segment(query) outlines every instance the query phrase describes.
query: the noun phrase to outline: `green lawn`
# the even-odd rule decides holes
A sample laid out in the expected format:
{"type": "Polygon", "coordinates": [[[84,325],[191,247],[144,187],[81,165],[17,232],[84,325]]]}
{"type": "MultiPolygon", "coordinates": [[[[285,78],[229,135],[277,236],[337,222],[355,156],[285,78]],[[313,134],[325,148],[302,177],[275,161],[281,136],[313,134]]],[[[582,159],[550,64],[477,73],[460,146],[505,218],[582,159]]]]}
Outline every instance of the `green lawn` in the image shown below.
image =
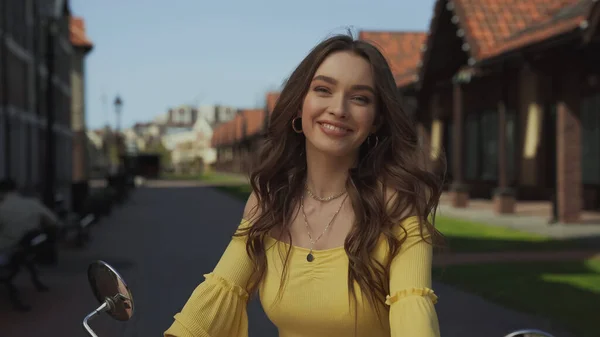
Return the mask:
{"type": "Polygon", "coordinates": [[[600,304],[600,259],[590,259],[582,261],[531,263],[526,262],[516,263],[454,266],[434,269],[434,279],[475,294],[506,307],[546,317],[572,331],[581,337],[595,337],[600,336],[600,326],[597,321],[600,304]]]}
{"type": "Polygon", "coordinates": [[[202,174],[182,174],[166,173],[162,175],[162,178],[168,180],[198,180],[218,184],[220,183],[227,184],[238,182],[241,184],[239,176],[219,173],[217,172],[207,172],[202,174]]]}
{"type": "Polygon", "coordinates": [[[594,244],[582,239],[554,239],[541,235],[524,232],[509,228],[489,225],[482,223],[459,219],[438,216],[436,219],[436,226],[439,231],[443,233],[447,240],[448,250],[451,252],[488,252],[511,251],[548,251],[591,248],[594,244]]]}
{"type": "Polygon", "coordinates": [[[240,200],[246,201],[251,193],[251,188],[249,184],[241,184],[237,185],[230,185],[216,186],[215,188],[232,196],[240,200]]]}

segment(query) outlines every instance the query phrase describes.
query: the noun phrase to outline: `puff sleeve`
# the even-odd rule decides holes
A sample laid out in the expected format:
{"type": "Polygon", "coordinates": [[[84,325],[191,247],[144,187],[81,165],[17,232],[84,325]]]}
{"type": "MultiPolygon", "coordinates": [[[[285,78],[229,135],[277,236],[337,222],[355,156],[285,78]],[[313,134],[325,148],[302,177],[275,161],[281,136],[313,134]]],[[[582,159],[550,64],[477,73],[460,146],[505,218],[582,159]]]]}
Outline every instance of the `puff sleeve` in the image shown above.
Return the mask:
{"type": "MultiPolygon", "coordinates": [[[[248,337],[248,319],[246,310],[248,298],[246,286],[253,269],[252,263],[247,254],[245,245],[246,241],[244,237],[238,237],[234,236],[225,251],[217,265],[211,273],[205,275],[205,280],[197,286],[181,311],[174,316],[174,321],[170,328],[164,332],[164,337],[248,337]]],[[[241,227],[249,224],[246,220],[242,220],[241,227]]]]}
{"type": "MultiPolygon", "coordinates": [[[[421,237],[419,226],[419,219],[414,216],[403,221],[402,226],[406,232],[400,227],[398,235],[402,237],[406,236],[406,240],[392,262],[390,273],[390,293],[387,297],[386,304],[390,306],[389,315],[390,328],[392,337],[439,337],[440,333],[437,315],[434,305],[438,300],[432,289],[431,272],[433,250],[432,246],[421,237]]],[[[423,235],[427,238],[428,234],[424,231],[423,235]]]]}

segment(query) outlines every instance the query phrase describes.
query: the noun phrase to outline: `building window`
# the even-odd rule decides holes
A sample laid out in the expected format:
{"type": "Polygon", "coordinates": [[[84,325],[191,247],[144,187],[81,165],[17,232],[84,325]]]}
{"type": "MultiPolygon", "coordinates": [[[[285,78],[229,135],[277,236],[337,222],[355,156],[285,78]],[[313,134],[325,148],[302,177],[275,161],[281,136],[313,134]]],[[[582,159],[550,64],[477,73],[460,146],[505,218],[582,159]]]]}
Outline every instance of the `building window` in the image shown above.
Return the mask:
{"type": "Polygon", "coordinates": [[[22,187],[21,174],[21,160],[22,156],[21,147],[21,120],[14,114],[10,122],[10,145],[11,149],[10,153],[11,175],[19,185],[19,187],[22,187]]]}
{"type": "Polygon", "coordinates": [[[498,115],[496,111],[492,110],[488,110],[482,113],[480,121],[480,127],[481,147],[479,148],[481,161],[481,174],[479,178],[486,181],[493,181],[497,179],[498,171],[498,115]]]}
{"type": "MultiPolygon", "coordinates": [[[[472,113],[468,115],[465,121],[465,179],[470,180],[495,181],[498,179],[499,154],[498,141],[499,137],[498,130],[498,114],[495,109],[486,110],[481,113],[472,113]]],[[[506,135],[507,139],[506,156],[507,154],[507,171],[508,179],[511,180],[515,174],[515,160],[516,118],[514,112],[508,110],[507,115],[506,135]]],[[[449,128],[449,136],[447,144],[451,144],[452,140],[451,128],[449,128]]]]}
{"type": "Polygon", "coordinates": [[[451,177],[453,172],[454,158],[453,159],[454,154],[452,150],[453,150],[453,136],[454,132],[453,127],[454,127],[452,119],[448,119],[445,124],[444,141],[445,155],[447,166],[447,175],[451,177]]]}
{"type": "Polygon", "coordinates": [[[517,132],[516,117],[516,111],[512,109],[507,109],[506,114],[506,163],[507,167],[506,169],[507,179],[509,183],[514,181],[516,178],[516,173],[515,164],[517,132]]]}
{"type": "Polygon", "coordinates": [[[478,178],[479,164],[481,159],[480,156],[480,144],[481,144],[479,132],[479,115],[475,113],[470,113],[465,120],[465,132],[464,145],[466,149],[465,154],[466,163],[465,168],[465,178],[468,180],[475,180],[478,178]]]}
{"type": "Polygon", "coordinates": [[[36,186],[40,181],[39,176],[39,172],[38,168],[39,162],[39,155],[40,151],[39,144],[39,127],[36,127],[35,124],[30,127],[32,128],[31,133],[31,155],[32,157],[31,162],[32,186],[36,186]]]}
{"type": "Polygon", "coordinates": [[[600,93],[587,97],[582,100],[581,113],[582,143],[582,183],[589,184],[600,185],[600,93]]]}
{"type": "Polygon", "coordinates": [[[6,176],[5,167],[5,163],[7,163],[8,158],[5,158],[6,154],[5,147],[5,137],[6,133],[4,119],[5,108],[4,107],[0,105],[0,160],[0,178],[4,178],[6,176]]]}

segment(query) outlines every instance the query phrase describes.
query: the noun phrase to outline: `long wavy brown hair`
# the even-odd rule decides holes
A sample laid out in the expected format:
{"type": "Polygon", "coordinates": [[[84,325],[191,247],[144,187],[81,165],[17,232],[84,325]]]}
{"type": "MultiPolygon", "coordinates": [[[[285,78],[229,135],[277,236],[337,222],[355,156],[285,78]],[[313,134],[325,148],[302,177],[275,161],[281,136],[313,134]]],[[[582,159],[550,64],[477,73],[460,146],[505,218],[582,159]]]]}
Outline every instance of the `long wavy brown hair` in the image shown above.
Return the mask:
{"type": "Polygon", "coordinates": [[[373,146],[374,141],[365,141],[359,151],[359,163],[349,171],[349,178],[346,185],[355,215],[355,223],[345,242],[344,247],[349,259],[348,289],[356,302],[355,284],[358,284],[362,292],[377,311],[389,292],[389,278],[391,261],[398,252],[405,238],[394,234],[394,229],[406,216],[417,215],[421,218],[421,236],[433,245],[439,243],[444,239],[435,228],[435,212],[441,192],[443,179],[428,168],[425,151],[419,143],[415,124],[402,108],[401,99],[388,63],[376,47],[367,42],[355,39],[349,35],[336,35],[325,40],[316,46],[299,65],[286,82],[270,117],[267,135],[257,158],[257,164],[250,175],[250,182],[257,199],[257,205],[250,221],[252,225],[239,231],[234,235],[247,236],[247,252],[254,263],[255,269],[248,286],[249,294],[256,291],[267,270],[265,241],[274,232],[280,233],[279,240],[286,236],[290,245],[285,260],[280,292],[283,287],[287,263],[292,244],[289,227],[297,214],[298,205],[304,191],[306,176],[305,135],[293,132],[292,119],[297,116],[316,70],[329,55],[335,52],[348,51],[360,56],[370,63],[374,75],[376,94],[377,123],[380,127],[376,131],[377,145],[373,146]],[[378,262],[372,254],[382,236],[387,240],[390,254],[384,263],[378,262]],[[391,198],[384,191],[395,191],[395,197],[391,198]]]}

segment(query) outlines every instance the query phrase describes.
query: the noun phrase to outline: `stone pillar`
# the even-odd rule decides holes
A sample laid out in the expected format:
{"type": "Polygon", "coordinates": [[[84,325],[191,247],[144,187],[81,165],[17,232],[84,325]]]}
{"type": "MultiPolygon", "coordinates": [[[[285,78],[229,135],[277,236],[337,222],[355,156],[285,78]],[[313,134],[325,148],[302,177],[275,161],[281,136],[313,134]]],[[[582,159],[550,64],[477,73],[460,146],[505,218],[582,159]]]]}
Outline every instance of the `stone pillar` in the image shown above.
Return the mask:
{"type": "Polygon", "coordinates": [[[468,190],[466,184],[464,183],[463,162],[464,158],[463,154],[464,148],[464,122],[463,99],[463,88],[461,83],[455,82],[453,85],[453,150],[453,181],[450,190],[450,194],[452,206],[458,208],[464,208],[468,206],[469,196],[468,190]]]}
{"type": "Polygon", "coordinates": [[[435,94],[431,102],[431,119],[429,119],[430,125],[430,130],[427,134],[427,138],[429,142],[427,145],[429,151],[428,155],[436,171],[441,174],[445,173],[445,168],[442,155],[443,148],[444,126],[442,119],[443,110],[441,104],[439,94],[435,94]]]}
{"type": "Polygon", "coordinates": [[[240,172],[239,171],[240,154],[240,150],[237,144],[234,144],[232,148],[232,163],[231,172],[236,173],[240,172]]]}
{"type": "Polygon", "coordinates": [[[579,92],[580,88],[579,73],[573,65],[563,72],[561,81],[560,99],[557,105],[556,145],[557,151],[557,201],[559,222],[571,223],[579,221],[583,203],[582,188],[582,171],[581,162],[582,158],[581,141],[581,123],[579,118],[580,102],[579,92]]]}
{"type": "Polygon", "coordinates": [[[71,79],[71,106],[70,125],[73,132],[72,145],[72,159],[71,178],[72,182],[71,187],[72,202],[71,206],[73,211],[78,212],[82,212],[84,207],[84,203],[89,194],[89,176],[90,166],[88,158],[86,128],[85,122],[86,118],[85,103],[85,79],[84,62],[86,55],[89,50],[86,48],[75,47],[72,58],[71,79]]]}
{"type": "Polygon", "coordinates": [[[496,213],[504,214],[507,213],[514,213],[515,207],[515,199],[514,192],[508,186],[507,154],[506,146],[507,142],[506,131],[506,102],[504,98],[498,104],[498,166],[498,187],[494,192],[494,209],[496,213]]]}

